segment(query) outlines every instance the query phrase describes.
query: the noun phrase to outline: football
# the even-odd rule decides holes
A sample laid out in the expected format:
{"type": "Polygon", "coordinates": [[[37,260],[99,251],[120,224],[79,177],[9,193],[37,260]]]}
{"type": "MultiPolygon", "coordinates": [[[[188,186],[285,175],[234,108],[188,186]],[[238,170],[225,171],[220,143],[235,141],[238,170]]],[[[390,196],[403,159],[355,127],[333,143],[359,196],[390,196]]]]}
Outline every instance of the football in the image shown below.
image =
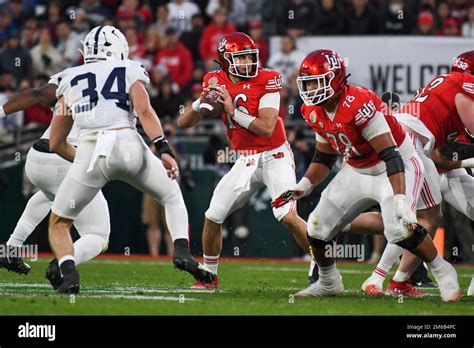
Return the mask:
{"type": "Polygon", "coordinates": [[[203,118],[214,118],[219,117],[223,110],[223,106],[222,105],[218,100],[218,95],[216,91],[211,89],[210,91],[206,93],[204,97],[204,101],[200,103],[200,105],[199,109],[201,114],[203,118]]]}

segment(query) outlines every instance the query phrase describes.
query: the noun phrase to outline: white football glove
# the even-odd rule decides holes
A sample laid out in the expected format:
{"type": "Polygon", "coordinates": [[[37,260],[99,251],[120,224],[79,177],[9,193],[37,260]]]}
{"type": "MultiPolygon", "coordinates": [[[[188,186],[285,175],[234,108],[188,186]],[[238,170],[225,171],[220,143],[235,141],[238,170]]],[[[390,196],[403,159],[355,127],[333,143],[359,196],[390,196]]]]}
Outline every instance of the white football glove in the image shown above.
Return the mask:
{"type": "Polygon", "coordinates": [[[408,200],[404,194],[396,194],[393,198],[395,218],[396,221],[399,222],[404,226],[410,226],[416,223],[417,221],[415,212],[411,209],[408,200]]]}
{"type": "Polygon", "coordinates": [[[279,196],[274,200],[272,202],[272,207],[277,208],[281,207],[287,203],[292,200],[297,200],[305,196],[310,193],[313,188],[313,185],[307,177],[303,177],[292,189],[286,191],[279,196]]]}
{"type": "Polygon", "coordinates": [[[461,161],[461,168],[474,168],[474,158],[467,158],[469,159],[465,159],[461,161]]]}

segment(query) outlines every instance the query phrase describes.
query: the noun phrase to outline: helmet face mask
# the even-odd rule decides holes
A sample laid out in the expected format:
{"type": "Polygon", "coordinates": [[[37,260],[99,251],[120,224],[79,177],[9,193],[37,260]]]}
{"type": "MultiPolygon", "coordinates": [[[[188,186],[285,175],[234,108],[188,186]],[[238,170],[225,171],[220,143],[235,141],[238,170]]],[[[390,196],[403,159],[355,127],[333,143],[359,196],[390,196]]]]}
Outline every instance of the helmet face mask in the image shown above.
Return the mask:
{"type": "Polygon", "coordinates": [[[305,104],[305,105],[309,106],[320,105],[331,97],[335,94],[335,92],[331,85],[332,81],[335,76],[334,72],[328,71],[327,73],[320,75],[313,75],[299,76],[297,79],[297,84],[300,96],[305,104]],[[308,84],[313,81],[316,82],[316,88],[308,89],[308,84]]]}
{"type": "Polygon", "coordinates": [[[248,50],[233,52],[228,52],[224,53],[223,57],[229,62],[229,74],[239,77],[246,78],[256,77],[258,73],[259,49],[250,49],[248,50]],[[251,63],[240,63],[238,62],[242,56],[247,56],[251,54],[251,63]]]}
{"type": "Polygon", "coordinates": [[[259,51],[254,41],[247,34],[240,32],[233,32],[223,37],[217,47],[217,54],[222,70],[231,75],[243,78],[250,78],[258,76],[259,58],[259,51]]]}
{"type": "Polygon", "coordinates": [[[346,84],[346,74],[345,63],[341,56],[336,52],[328,49],[321,49],[308,54],[301,64],[299,71],[299,75],[296,80],[300,96],[306,106],[322,105],[339,92],[346,84]]]}
{"type": "Polygon", "coordinates": [[[120,30],[112,26],[99,26],[92,29],[86,36],[83,42],[83,49],[84,63],[88,63],[113,59],[118,60],[124,60],[128,59],[129,48],[127,40],[120,30]]]}

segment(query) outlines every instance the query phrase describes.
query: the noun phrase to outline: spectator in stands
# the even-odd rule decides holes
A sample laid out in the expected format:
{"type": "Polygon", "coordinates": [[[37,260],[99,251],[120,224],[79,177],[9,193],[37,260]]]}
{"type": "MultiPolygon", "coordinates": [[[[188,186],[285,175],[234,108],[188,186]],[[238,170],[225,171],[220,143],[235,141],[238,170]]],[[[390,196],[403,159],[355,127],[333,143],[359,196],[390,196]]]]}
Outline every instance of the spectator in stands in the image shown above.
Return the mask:
{"type": "Polygon", "coordinates": [[[433,35],[435,34],[434,23],[434,19],[432,13],[429,11],[423,11],[419,14],[418,19],[418,30],[417,34],[420,35],[433,35]]]}
{"type": "Polygon", "coordinates": [[[10,0],[9,7],[9,9],[11,17],[11,22],[12,30],[13,30],[19,33],[23,30],[24,23],[26,16],[26,15],[22,1],[23,0],[10,0]]]}
{"type": "Polygon", "coordinates": [[[140,62],[146,69],[151,69],[154,56],[151,61],[145,57],[146,51],[145,45],[139,39],[136,30],[132,28],[127,30],[124,34],[128,42],[129,48],[129,58],[136,61],[140,62]]]}
{"type": "Polygon", "coordinates": [[[80,37],[85,38],[88,32],[92,29],[87,19],[87,15],[84,9],[80,8],[78,8],[74,13],[74,19],[72,23],[71,29],[80,37]]]}
{"type": "Polygon", "coordinates": [[[185,0],[172,0],[172,2],[168,3],[169,18],[172,26],[174,27],[179,34],[191,30],[191,20],[192,16],[196,14],[201,12],[198,6],[194,2],[190,2],[185,0]]]}
{"type": "Polygon", "coordinates": [[[297,38],[303,35],[312,33],[316,16],[316,10],[313,2],[302,0],[291,0],[283,9],[280,31],[281,34],[287,34],[295,38],[297,38]]]}
{"type": "Polygon", "coordinates": [[[47,12],[47,20],[45,24],[45,25],[48,29],[53,42],[57,42],[56,30],[56,26],[59,21],[60,21],[61,17],[61,8],[59,2],[55,1],[51,1],[48,5],[47,12]]]}
{"type": "Polygon", "coordinates": [[[254,41],[256,45],[259,50],[259,62],[261,67],[265,67],[268,59],[269,53],[269,49],[268,40],[263,36],[262,29],[262,22],[259,20],[254,20],[249,22],[249,29],[248,31],[250,36],[254,41]]]}
{"type": "Polygon", "coordinates": [[[82,49],[82,46],[80,42],[83,38],[79,37],[76,33],[71,30],[71,26],[69,21],[65,20],[61,20],[57,23],[56,30],[56,34],[58,41],[56,48],[62,56],[65,67],[71,67],[77,64],[81,60],[81,55],[79,49],[82,49]]]}
{"type": "Polygon", "coordinates": [[[10,35],[12,31],[12,27],[10,23],[10,16],[5,12],[0,12],[0,44],[3,44],[7,39],[10,35]]]}
{"type": "Polygon", "coordinates": [[[33,75],[31,59],[29,52],[25,48],[20,45],[20,41],[19,34],[15,32],[12,32],[6,43],[6,46],[3,51],[0,52],[0,72],[5,73],[9,73],[13,75],[16,80],[15,86],[22,80],[27,78],[31,78],[33,75]]]}
{"type": "Polygon", "coordinates": [[[157,55],[155,59],[155,64],[163,64],[167,67],[168,73],[173,83],[173,90],[176,92],[180,91],[184,88],[191,78],[193,67],[192,57],[189,51],[179,40],[176,31],[172,26],[166,30],[164,41],[164,47],[157,55]]]}
{"type": "Polygon", "coordinates": [[[107,18],[111,15],[109,11],[106,7],[101,5],[100,0],[81,0],[80,8],[84,9],[87,15],[87,17],[93,27],[101,24],[103,20],[107,18]]]}
{"type": "Polygon", "coordinates": [[[468,17],[468,21],[466,22],[462,25],[462,35],[465,37],[474,37],[474,6],[471,6],[469,10],[468,17]]]}
{"type": "Polygon", "coordinates": [[[45,29],[41,29],[39,37],[39,42],[30,52],[32,60],[34,76],[43,75],[51,76],[60,71],[64,69],[63,60],[61,54],[57,51],[53,45],[47,28],[43,28],[45,29]]]}
{"type": "Polygon", "coordinates": [[[199,48],[204,29],[204,17],[200,14],[194,14],[191,20],[192,28],[190,32],[184,32],[181,36],[181,40],[185,46],[189,49],[192,55],[193,61],[196,62],[201,60],[200,49],[199,48]]]}
{"type": "Polygon", "coordinates": [[[458,36],[460,35],[460,31],[458,27],[457,21],[453,18],[448,18],[443,21],[443,23],[442,27],[440,31],[438,31],[437,35],[442,36],[458,36]]]}
{"type": "Polygon", "coordinates": [[[214,14],[213,19],[205,29],[202,35],[200,43],[200,54],[202,59],[205,63],[208,70],[212,70],[215,65],[214,60],[218,59],[217,58],[217,46],[222,37],[236,30],[234,26],[230,24],[227,20],[227,11],[223,8],[218,8],[214,14]]]}
{"type": "Polygon", "coordinates": [[[443,26],[443,22],[447,19],[450,18],[451,11],[450,6],[446,1],[441,1],[443,2],[440,2],[436,10],[436,14],[435,21],[436,21],[435,25],[435,29],[436,31],[440,31],[443,26]]]}
{"type": "Polygon", "coordinates": [[[412,5],[410,9],[413,13],[421,12],[427,10],[425,11],[430,11],[433,15],[436,11],[436,0],[421,0],[421,3],[418,7],[417,1],[412,1],[412,5]]]}
{"type": "MultiPolygon", "coordinates": [[[[25,23],[24,28],[21,35],[21,45],[27,49],[28,50],[32,49],[35,45],[37,42],[38,35],[37,30],[37,22],[35,18],[29,18],[25,23]]],[[[49,29],[48,32],[49,34],[49,29]]]]}
{"type": "Polygon", "coordinates": [[[300,65],[306,54],[296,48],[296,42],[294,38],[290,35],[286,35],[282,37],[280,51],[272,53],[268,61],[268,67],[274,69],[278,71],[282,74],[284,84],[289,83],[291,75],[296,71],[298,71],[300,65]]]}
{"type": "Polygon", "coordinates": [[[163,64],[161,65],[157,65],[153,67],[150,78],[151,82],[149,85],[147,85],[148,92],[151,98],[157,97],[159,92],[159,87],[163,79],[168,78],[168,72],[167,67],[163,64]]]}
{"type": "Polygon", "coordinates": [[[164,35],[167,28],[171,26],[171,22],[169,16],[169,11],[167,6],[165,5],[161,5],[157,7],[156,12],[156,20],[154,25],[158,32],[162,35],[164,35]]]}
{"type": "Polygon", "coordinates": [[[314,33],[318,35],[340,35],[344,33],[344,19],[345,15],[343,9],[337,4],[335,0],[321,0],[320,3],[319,13],[314,28],[314,33]]]}
{"type": "Polygon", "coordinates": [[[379,21],[377,14],[374,8],[365,0],[352,0],[352,8],[346,12],[345,23],[345,33],[351,35],[373,35],[378,34],[380,30],[379,21]]]}
{"type": "Polygon", "coordinates": [[[183,100],[180,95],[174,92],[172,88],[172,83],[167,77],[161,80],[159,85],[158,94],[156,97],[151,99],[151,104],[157,113],[161,120],[166,117],[171,119],[175,119],[178,114],[180,107],[183,103],[183,100]]]}
{"type": "Polygon", "coordinates": [[[144,18],[139,14],[138,9],[139,4],[137,0],[124,0],[117,10],[116,12],[116,16],[119,20],[132,21],[134,25],[126,25],[126,28],[121,28],[124,30],[135,28],[143,29],[145,24],[144,18]]]}
{"type": "MultiPolygon", "coordinates": [[[[161,44],[162,38],[159,32],[155,28],[154,26],[149,26],[145,34],[144,47],[145,51],[144,58],[151,62],[154,62],[155,57],[161,48],[161,44]]],[[[151,70],[153,66],[145,66],[146,70],[151,70]]]]}
{"type": "Polygon", "coordinates": [[[387,34],[396,35],[408,35],[413,33],[414,29],[414,24],[413,16],[406,5],[404,0],[390,0],[384,10],[382,17],[382,27],[383,33],[387,34]]]}
{"type": "Polygon", "coordinates": [[[467,0],[453,0],[453,4],[451,10],[451,17],[456,20],[458,27],[460,27],[462,23],[464,23],[467,19],[470,5],[472,5],[472,0],[469,0],[469,5],[467,0]]]}

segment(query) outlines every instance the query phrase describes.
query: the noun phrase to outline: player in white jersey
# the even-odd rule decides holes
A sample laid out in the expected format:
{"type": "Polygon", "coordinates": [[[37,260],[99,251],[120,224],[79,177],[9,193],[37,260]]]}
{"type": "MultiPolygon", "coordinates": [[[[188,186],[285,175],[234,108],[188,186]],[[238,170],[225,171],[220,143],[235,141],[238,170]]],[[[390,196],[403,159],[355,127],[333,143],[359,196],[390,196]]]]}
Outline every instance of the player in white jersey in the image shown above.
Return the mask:
{"type": "Polygon", "coordinates": [[[86,37],[84,44],[85,65],[74,69],[69,69],[59,74],[60,83],[58,88],[50,84],[39,89],[25,91],[23,99],[17,97],[13,98],[8,108],[0,108],[0,117],[7,113],[13,112],[23,104],[41,101],[50,104],[56,100],[56,94],[63,97],[59,107],[64,107],[64,92],[68,95],[65,101],[71,100],[72,114],[81,130],[78,147],[78,156],[75,158],[75,149],[65,140],[73,122],[70,117],[54,116],[52,124],[53,129],[49,147],[65,158],[75,161],[67,177],[69,182],[62,186],[64,191],[86,184],[83,188],[73,192],[77,195],[67,203],[67,207],[61,207],[61,202],[53,205],[53,223],[50,229],[50,237],[56,257],[59,261],[64,281],[58,292],[75,292],[79,290],[78,277],[75,269],[70,241],[69,228],[72,221],[107,181],[117,179],[129,182],[136,187],[151,194],[165,206],[170,231],[174,240],[175,252],[173,260],[175,267],[190,273],[198,280],[210,282],[213,278],[212,274],[193,259],[189,252],[187,214],[179,187],[173,179],[179,174],[172,152],[163,136],[159,121],[149,103],[149,99],[142,83],[149,81],[146,71],[137,63],[128,60],[128,45],[120,30],[110,26],[94,28],[86,37]],[[164,164],[153,155],[135,130],[131,103],[134,107],[148,135],[152,138],[164,164]],[[88,155],[96,157],[98,163],[93,163],[94,170],[88,172],[80,166],[89,166],[90,160],[86,165],[83,158],[88,155]],[[111,145],[109,156],[102,157],[105,144],[111,145]],[[85,180],[75,181],[76,174],[83,169],[85,180]],[[74,99],[74,93],[70,94],[70,89],[78,89],[78,100],[74,99]],[[66,217],[61,218],[56,213],[59,209],[66,217]],[[61,231],[54,233],[59,221],[61,231]],[[66,255],[62,255],[67,244],[66,255]],[[75,275],[71,279],[71,269],[75,275]],[[88,148],[92,152],[87,154],[88,148]],[[103,176],[99,180],[100,172],[103,176]],[[58,238],[61,242],[57,246],[58,238]]]}

